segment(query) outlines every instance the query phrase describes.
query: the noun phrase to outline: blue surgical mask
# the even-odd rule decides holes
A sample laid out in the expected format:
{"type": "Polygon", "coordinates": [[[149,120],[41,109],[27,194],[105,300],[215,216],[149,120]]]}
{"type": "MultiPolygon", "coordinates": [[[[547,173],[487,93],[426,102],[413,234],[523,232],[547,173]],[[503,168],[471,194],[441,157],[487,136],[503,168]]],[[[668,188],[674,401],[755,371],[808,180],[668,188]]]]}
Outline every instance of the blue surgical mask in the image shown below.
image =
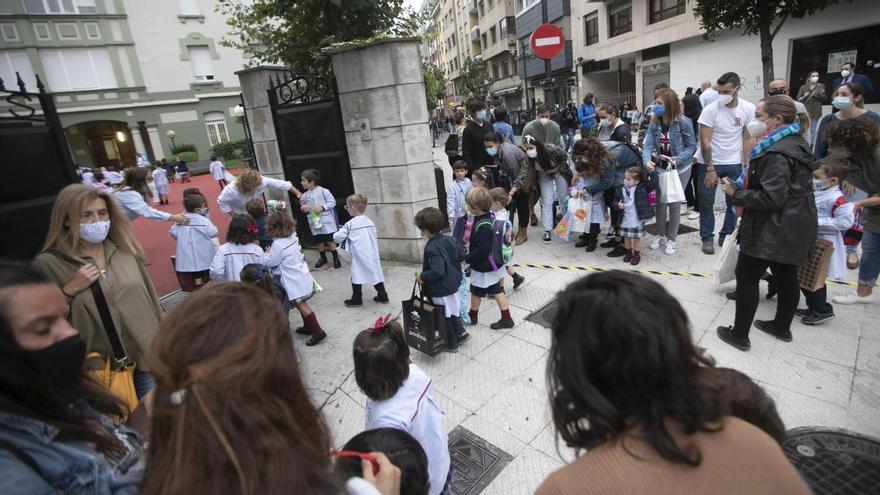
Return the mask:
{"type": "Polygon", "coordinates": [[[476,111],[475,116],[476,118],[481,121],[486,119],[486,110],[476,111]]]}
{"type": "Polygon", "coordinates": [[[492,147],[490,148],[486,148],[486,152],[489,156],[494,157],[497,155],[497,147],[492,147]]]}
{"type": "Polygon", "coordinates": [[[838,96],[833,99],[832,104],[833,107],[839,110],[843,110],[847,108],[851,105],[851,98],[843,96],[838,96]]]}
{"type": "Polygon", "coordinates": [[[665,105],[659,103],[655,103],[653,107],[653,112],[655,116],[659,118],[663,116],[664,115],[666,110],[665,105]]]}

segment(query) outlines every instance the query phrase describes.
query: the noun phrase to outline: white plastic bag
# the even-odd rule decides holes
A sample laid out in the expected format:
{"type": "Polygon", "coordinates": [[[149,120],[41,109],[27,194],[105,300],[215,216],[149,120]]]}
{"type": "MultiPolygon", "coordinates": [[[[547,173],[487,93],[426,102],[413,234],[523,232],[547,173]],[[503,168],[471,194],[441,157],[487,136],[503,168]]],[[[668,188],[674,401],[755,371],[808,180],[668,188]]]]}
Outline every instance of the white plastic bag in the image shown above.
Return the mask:
{"type": "Polygon", "coordinates": [[[661,173],[659,177],[660,199],[665,204],[675,203],[680,203],[686,201],[684,190],[676,168],[670,167],[665,173],[661,173]]]}
{"type": "Polygon", "coordinates": [[[713,267],[716,285],[722,285],[731,281],[735,280],[735,271],[738,259],[737,239],[738,237],[738,227],[727,237],[727,241],[723,245],[713,267]]]}
{"type": "Polygon", "coordinates": [[[590,222],[591,208],[591,201],[582,197],[578,198],[570,198],[568,202],[568,210],[572,215],[570,231],[582,233],[587,231],[590,222]]]}

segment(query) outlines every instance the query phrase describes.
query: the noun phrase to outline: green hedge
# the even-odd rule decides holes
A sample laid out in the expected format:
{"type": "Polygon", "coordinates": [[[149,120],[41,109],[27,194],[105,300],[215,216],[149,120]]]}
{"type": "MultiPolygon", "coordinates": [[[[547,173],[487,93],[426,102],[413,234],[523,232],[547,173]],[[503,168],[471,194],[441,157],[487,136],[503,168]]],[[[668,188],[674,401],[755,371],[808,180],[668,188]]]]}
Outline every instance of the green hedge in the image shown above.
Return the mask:
{"type": "Polygon", "coordinates": [[[225,160],[244,157],[250,157],[252,148],[250,140],[245,139],[217,144],[211,148],[211,153],[225,160]]]}
{"type": "Polygon", "coordinates": [[[197,153],[197,149],[195,145],[189,144],[185,144],[181,143],[183,144],[178,144],[172,148],[172,154],[177,154],[185,152],[192,152],[197,153]]]}
{"type": "Polygon", "coordinates": [[[176,154],[179,160],[182,160],[186,162],[190,162],[198,160],[198,154],[194,151],[183,151],[176,154]]]}

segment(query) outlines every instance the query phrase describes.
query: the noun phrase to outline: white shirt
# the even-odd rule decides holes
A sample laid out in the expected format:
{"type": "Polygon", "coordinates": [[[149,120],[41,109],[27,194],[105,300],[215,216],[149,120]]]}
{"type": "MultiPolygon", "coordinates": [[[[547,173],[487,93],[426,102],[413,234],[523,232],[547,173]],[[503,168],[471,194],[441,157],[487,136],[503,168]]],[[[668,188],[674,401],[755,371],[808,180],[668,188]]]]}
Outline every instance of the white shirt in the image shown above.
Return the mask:
{"type": "Polygon", "coordinates": [[[124,179],[122,173],[115,171],[109,171],[104,173],[105,177],[106,177],[108,182],[112,185],[116,185],[122,183],[124,179]]]}
{"type": "Polygon", "coordinates": [[[266,264],[266,258],[265,254],[258,244],[251,244],[239,245],[227,242],[218,248],[211,263],[210,272],[211,280],[240,281],[240,272],[245,265],[253,263],[264,265],[266,264]]]}
{"type": "Polygon", "coordinates": [[[472,187],[472,183],[470,179],[466,178],[461,181],[453,180],[451,185],[447,188],[447,213],[450,221],[465,215],[465,197],[472,187]]]}
{"type": "Polygon", "coordinates": [[[639,227],[643,222],[639,220],[635,204],[634,197],[637,185],[630,187],[624,187],[623,194],[623,202],[624,204],[623,215],[621,223],[621,228],[630,228],[630,229],[639,227]]]}
{"type": "Polygon", "coordinates": [[[249,200],[260,197],[263,192],[267,189],[272,189],[289,191],[293,185],[288,181],[284,181],[265,177],[262,177],[262,182],[250,196],[245,196],[240,193],[236,186],[236,181],[233,181],[224,187],[217,200],[220,211],[228,214],[233,213],[238,214],[242,214],[246,213],[245,203],[249,200]]]}
{"type": "Polygon", "coordinates": [[[313,291],[313,280],[303,256],[297,235],[293,234],[289,237],[274,239],[267,257],[267,265],[280,275],[281,282],[287,294],[288,300],[295,301],[308,296],[313,291]]]}
{"type": "Polygon", "coordinates": [[[210,269],[217,247],[213,240],[217,235],[218,229],[208,218],[196,213],[187,212],[183,214],[189,221],[189,225],[173,225],[170,230],[170,235],[177,240],[175,255],[175,270],[179,272],[198,272],[210,269]]]}
{"type": "Polygon", "coordinates": [[[82,182],[83,184],[91,187],[94,182],[94,173],[90,171],[85,171],[87,172],[83,172],[81,178],[82,178],[82,182]]]}
{"type": "Polygon", "coordinates": [[[384,277],[380,261],[377,237],[377,230],[375,224],[366,215],[359,215],[354,217],[340,228],[333,236],[336,243],[340,244],[345,240],[345,248],[351,255],[351,280],[353,284],[362,284],[373,285],[384,282],[384,277]]]}
{"type": "Polygon", "coordinates": [[[112,196],[116,201],[128,218],[132,221],[139,217],[143,217],[153,220],[159,220],[166,221],[173,215],[156,209],[148,205],[143,197],[140,193],[129,188],[123,188],[113,193],[112,196]]]}
{"type": "Polygon", "coordinates": [[[699,97],[702,108],[706,108],[710,104],[717,100],[718,96],[719,96],[717,91],[710,87],[703,91],[699,97]]]}
{"type": "Polygon", "coordinates": [[[366,402],[366,418],[365,429],[370,430],[385,427],[394,428],[408,432],[419,442],[427,455],[430,487],[429,495],[437,495],[441,493],[448,475],[450,464],[447,436],[442,420],[442,412],[433,399],[431,391],[431,381],[417,365],[410,364],[408,377],[392,398],[382,401],[374,401],[368,398],[366,402]]]}
{"type": "MultiPolygon", "coordinates": [[[[737,107],[731,108],[721,105],[717,100],[704,108],[698,120],[699,124],[712,128],[711,147],[713,165],[726,165],[741,164],[743,160],[743,130],[755,117],[755,105],[739,97],[737,107]]],[[[699,163],[704,163],[700,145],[695,156],[699,163]]]]}
{"type": "Polygon", "coordinates": [[[209,170],[212,176],[216,180],[221,180],[225,178],[226,169],[223,163],[219,161],[212,161],[209,166],[209,170]]]}

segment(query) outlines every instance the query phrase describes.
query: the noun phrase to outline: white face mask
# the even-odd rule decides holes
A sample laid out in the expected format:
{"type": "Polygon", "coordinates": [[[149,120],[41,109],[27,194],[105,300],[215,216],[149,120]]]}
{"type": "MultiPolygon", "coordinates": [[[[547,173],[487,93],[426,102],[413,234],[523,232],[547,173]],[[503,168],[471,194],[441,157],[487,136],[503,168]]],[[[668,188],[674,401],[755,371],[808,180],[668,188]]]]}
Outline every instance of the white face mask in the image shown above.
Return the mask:
{"type": "Polygon", "coordinates": [[[89,223],[81,223],[79,226],[79,234],[81,239],[90,243],[95,244],[103,242],[108,236],[110,228],[110,220],[106,221],[101,221],[89,223]]]}
{"type": "Polygon", "coordinates": [[[766,123],[755,118],[746,126],[751,136],[756,137],[760,136],[766,133],[767,129],[767,125],[766,123]]]}
{"type": "Polygon", "coordinates": [[[538,153],[536,148],[534,149],[528,149],[526,152],[527,156],[530,158],[536,158],[538,153]]]}
{"type": "Polygon", "coordinates": [[[607,127],[610,127],[611,125],[611,119],[609,118],[604,118],[603,120],[602,118],[600,125],[607,127]]]}
{"type": "Polygon", "coordinates": [[[733,95],[721,94],[718,98],[719,104],[723,106],[727,105],[733,101],[733,95]]]}
{"type": "Polygon", "coordinates": [[[841,76],[845,78],[849,76],[852,73],[848,70],[844,69],[845,70],[841,70],[841,76]]]}
{"type": "Polygon", "coordinates": [[[546,117],[540,117],[538,120],[540,124],[545,126],[546,125],[549,123],[550,119],[546,117]]]}
{"type": "Polygon", "coordinates": [[[814,75],[810,77],[810,81],[815,84],[816,83],[818,82],[820,76],[814,75]]]}

